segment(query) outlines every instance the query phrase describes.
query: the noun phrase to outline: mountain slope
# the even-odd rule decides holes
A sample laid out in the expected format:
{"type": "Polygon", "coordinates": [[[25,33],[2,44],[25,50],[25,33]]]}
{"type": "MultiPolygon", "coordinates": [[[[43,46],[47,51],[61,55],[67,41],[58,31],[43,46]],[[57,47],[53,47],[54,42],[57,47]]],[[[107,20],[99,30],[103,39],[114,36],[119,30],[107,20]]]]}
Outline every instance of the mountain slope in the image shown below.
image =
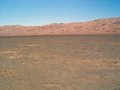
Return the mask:
{"type": "Polygon", "coordinates": [[[74,35],[79,34],[120,34],[120,18],[110,18],[106,19],[99,19],[91,21],[86,22],[82,22],[66,23],[67,24],[61,23],[56,23],[48,25],[42,26],[24,26],[16,25],[4,26],[0,26],[0,36],[16,36],[33,35],[64,35],[68,34],[66,35],[76,34],[74,35]]]}

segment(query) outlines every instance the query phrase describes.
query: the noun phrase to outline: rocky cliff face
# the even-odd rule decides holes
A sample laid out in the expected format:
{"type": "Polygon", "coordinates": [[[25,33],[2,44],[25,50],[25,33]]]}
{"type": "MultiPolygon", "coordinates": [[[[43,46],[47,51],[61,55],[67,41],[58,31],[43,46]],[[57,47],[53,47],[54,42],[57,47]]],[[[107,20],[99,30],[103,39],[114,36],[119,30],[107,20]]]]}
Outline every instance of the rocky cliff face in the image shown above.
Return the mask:
{"type": "Polygon", "coordinates": [[[48,25],[42,26],[22,26],[18,25],[4,26],[0,26],[0,36],[16,36],[33,35],[71,35],[75,34],[73,35],[80,34],[120,34],[120,18],[110,18],[106,19],[99,19],[91,21],[86,22],[82,22],[66,23],[56,23],[48,25]]]}

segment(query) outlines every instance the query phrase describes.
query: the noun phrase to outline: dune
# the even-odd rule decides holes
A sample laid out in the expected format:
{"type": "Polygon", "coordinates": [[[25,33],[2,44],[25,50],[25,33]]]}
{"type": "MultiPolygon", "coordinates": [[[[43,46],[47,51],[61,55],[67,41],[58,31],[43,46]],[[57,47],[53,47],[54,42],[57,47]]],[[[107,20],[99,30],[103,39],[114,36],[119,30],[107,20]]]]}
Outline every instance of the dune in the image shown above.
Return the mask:
{"type": "Polygon", "coordinates": [[[107,18],[103,19],[99,19],[91,21],[85,22],[80,22],[64,23],[55,23],[47,25],[41,26],[28,26],[14,25],[10,25],[0,26],[0,36],[23,36],[30,35],[28,36],[33,35],[71,35],[88,34],[120,34],[120,18],[107,18]]]}

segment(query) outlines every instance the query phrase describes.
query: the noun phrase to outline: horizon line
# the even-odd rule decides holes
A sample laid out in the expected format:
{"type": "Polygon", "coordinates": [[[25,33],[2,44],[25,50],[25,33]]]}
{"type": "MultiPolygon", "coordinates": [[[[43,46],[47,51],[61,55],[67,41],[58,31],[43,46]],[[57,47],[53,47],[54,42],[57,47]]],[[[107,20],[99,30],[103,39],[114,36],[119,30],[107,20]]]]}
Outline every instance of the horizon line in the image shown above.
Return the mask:
{"type": "Polygon", "coordinates": [[[29,25],[17,24],[6,24],[0,25],[1,26],[44,26],[54,24],[63,24],[76,23],[82,23],[92,21],[106,19],[111,19],[120,18],[120,16],[116,17],[110,17],[98,18],[90,20],[82,21],[78,21],[66,22],[55,22],[43,24],[35,25],[29,25]]]}

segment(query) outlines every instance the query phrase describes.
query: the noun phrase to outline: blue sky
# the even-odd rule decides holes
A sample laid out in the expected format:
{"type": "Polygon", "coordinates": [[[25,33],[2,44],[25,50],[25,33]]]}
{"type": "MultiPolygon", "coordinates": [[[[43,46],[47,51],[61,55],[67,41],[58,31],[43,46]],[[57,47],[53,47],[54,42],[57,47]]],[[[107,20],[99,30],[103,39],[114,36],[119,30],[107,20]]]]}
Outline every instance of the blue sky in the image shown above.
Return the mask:
{"type": "Polygon", "coordinates": [[[56,23],[73,22],[80,22],[92,20],[100,18],[118,17],[120,17],[120,0],[0,0],[0,25],[42,25],[52,23],[56,23]]]}

